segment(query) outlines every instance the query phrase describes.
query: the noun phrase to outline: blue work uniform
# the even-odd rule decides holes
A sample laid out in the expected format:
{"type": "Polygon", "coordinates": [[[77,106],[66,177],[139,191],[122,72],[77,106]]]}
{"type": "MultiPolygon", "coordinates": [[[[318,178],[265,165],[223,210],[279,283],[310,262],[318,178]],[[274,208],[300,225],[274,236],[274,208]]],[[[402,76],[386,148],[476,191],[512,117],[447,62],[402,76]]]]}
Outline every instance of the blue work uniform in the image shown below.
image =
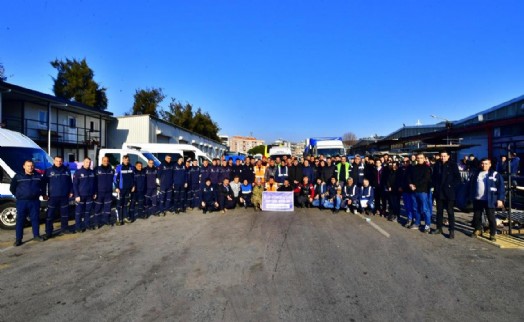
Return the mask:
{"type": "Polygon", "coordinates": [[[105,224],[109,224],[110,222],[113,186],[113,182],[115,171],[110,165],[106,166],[101,165],[96,167],[94,171],[95,173],[96,184],[95,186],[96,190],[95,209],[95,224],[99,227],[105,224]]]}
{"type": "Polygon", "coordinates": [[[69,213],[69,197],[72,192],[72,180],[70,170],[65,166],[57,167],[54,165],[46,170],[44,176],[44,181],[47,188],[47,194],[49,198],[48,203],[48,209],[46,221],[46,233],[49,238],[52,234],[53,230],[53,224],[55,216],[55,212],[58,210],[60,214],[61,224],[61,231],[64,232],[68,229],[69,213]]]}
{"type": "Polygon", "coordinates": [[[21,241],[23,237],[23,231],[27,215],[30,218],[34,237],[39,237],[39,216],[40,204],[39,197],[43,195],[44,187],[44,181],[41,175],[35,172],[31,174],[16,174],[11,181],[10,188],[11,193],[16,197],[16,209],[17,213],[16,218],[16,240],[21,241]]]}
{"type": "Polygon", "coordinates": [[[250,183],[246,184],[243,184],[243,182],[240,186],[241,193],[241,197],[243,200],[243,204],[245,208],[250,207],[252,204],[251,200],[252,194],[252,186],[250,183]]]}
{"type": "Polygon", "coordinates": [[[91,228],[91,212],[94,203],[93,199],[95,194],[95,174],[92,169],[83,167],[74,173],[73,180],[73,190],[75,201],[75,228],[77,231],[85,229],[91,228]],[[76,198],[80,198],[80,201],[77,201],[76,198]]]}
{"type": "Polygon", "coordinates": [[[218,201],[218,197],[216,188],[211,185],[209,186],[205,185],[202,189],[201,194],[201,203],[202,203],[201,207],[205,213],[208,211],[212,211],[217,209],[218,208],[214,205],[219,202],[218,201]]]}
{"type": "Polygon", "coordinates": [[[164,161],[158,168],[157,176],[160,182],[159,200],[160,204],[159,210],[163,212],[169,210],[172,206],[173,184],[173,163],[164,161]]]}
{"type": "Polygon", "coordinates": [[[188,177],[186,168],[184,164],[177,164],[173,168],[173,199],[174,207],[175,211],[185,211],[185,189],[187,185],[188,177]]]}
{"type": "Polygon", "coordinates": [[[145,169],[146,185],[146,191],[145,195],[146,201],[145,205],[147,217],[153,215],[157,213],[157,196],[158,192],[157,187],[157,173],[158,171],[156,167],[151,167],[147,166],[145,169]]]}
{"type": "Polygon", "coordinates": [[[114,181],[115,187],[121,191],[117,195],[117,220],[122,224],[125,218],[129,218],[129,209],[131,202],[131,196],[134,185],[134,167],[129,164],[121,164],[116,167],[115,172],[114,181]]]}
{"type": "Polygon", "coordinates": [[[135,220],[137,218],[146,218],[144,207],[147,189],[146,175],[146,171],[143,169],[139,171],[135,167],[134,174],[134,184],[135,190],[132,194],[132,199],[130,209],[130,214],[131,220],[135,220]]]}
{"type": "Polygon", "coordinates": [[[200,203],[200,166],[191,166],[188,170],[188,184],[187,205],[191,208],[195,208],[199,207],[200,203]]]}

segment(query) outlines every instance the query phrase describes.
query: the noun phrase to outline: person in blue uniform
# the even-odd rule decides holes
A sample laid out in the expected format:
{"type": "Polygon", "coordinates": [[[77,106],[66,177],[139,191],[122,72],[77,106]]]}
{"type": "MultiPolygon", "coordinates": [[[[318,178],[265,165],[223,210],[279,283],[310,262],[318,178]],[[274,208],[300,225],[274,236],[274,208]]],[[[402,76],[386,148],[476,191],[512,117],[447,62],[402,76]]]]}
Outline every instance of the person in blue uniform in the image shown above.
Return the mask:
{"type": "Polygon", "coordinates": [[[172,205],[173,183],[173,167],[172,158],[169,154],[165,156],[165,161],[159,166],[157,174],[159,181],[160,188],[158,196],[159,200],[159,211],[165,216],[167,211],[171,209],[172,205]]]}
{"type": "Polygon", "coordinates": [[[215,187],[217,187],[219,183],[220,167],[220,166],[218,163],[219,160],[216,158],[212,160],[212,163],[211,168],[209,173],[209,177],[211,180],[211,184],[215,187]]]}
{"type": "Polygon", "coordinates": [[[224,178],[223,182],[218,188],[218,198],[219,208],[223,214],[224,213],[229,209],[231,209],[235,208],[235,201],[233,191],[229,183],[229,179],[228,178],[224,178]]]}
{"type": "Polygon", "coordinates": [[[117,216],[116,225],[119,226],[124,224],[124,222],[131,223],[132,221],[129,217],[129,208],[131,201],[131,196],[135,189],[134,184],[134,167],[130,163],[129,156],[125,155],[122,158],[122,164],[118,165],[115,170],[114,182],[115,186],[115,190],[117,194],[117,216]]]}
{"type": "Polygon", "coordinates": [[[359,207],[360,211],[366,213],[364,214],[368,215],[371,213],[375,214],[374,213],[375,208],[374,205],[375,196],[374,195],[374,187],[370,185],[370,183],[368,179],[367,178],[363,180],[363,184],[360,188],[359,197],[359,207]]]}
{"type": "Polygon", "coordinates": [[[187,182],[188,178],[186,167],[184,163],[184,158],[179,158],[176,164],[173,168],[173,201],[175,213],[178,214],[181,212],[185,212],[185,190],[188,186],[187,182]]]}
{"type": "Polygon", "coordinates": [[[198,208],[200,204],[200,191],[201,187],[200,176],[201,178],[200,172],[200,168],[198,164],[198,160],[193,160],[192,164],[188,170],[188,186],[187,203],[188,207],[192,209],[194,208],[198,208]]]}
{"type": "Polygon", "coordinates": [[[341,209],[345,209],[346,212],[352,212],[355,214],[357,213],[359,206],[359,197],[360,187],[354,184],[354,180],[352,177],[348,177],[346,184],[342,189],[342,200],[341,209]]]}
{"type": "Polygon", "coordinates": [[[211,212],[218,209],[219,208],[217,191],[216,192],[216,187],[213,187],[210,177],[205,179],[205,184],[201,191],[201,209],[205,215],[208,211],[211,212]]]}
{"type": "Polygon", "coordinates": [[[278,165],[276,169],[275,180],[279,185],[282,185],[284,182],[284,180],[288,179],[289,175],[289,169],[287,165],[283,163],[279,165],[278,165]]]}
{"type": "Polygon", "coordinates": [[[243,182],[240,187],[240,203],[244,208],[251,207],[252,205],[251,199],[252,195],[252,185],[253,184],[249,183],[248,179],[244,179],[243,182]]]}
{"type": "Polygon", "coordinates": [[[69,200],[73,195],[71,174],[68,168],[63,165],[63,158],[60,156],[55,156],[53,164],[50,168],[46,169],[43,179],[47,189],[48,203],[48,209],[46,221],[46,235],[51,238],[53,231],[53,224],[55,216],[55,212],[59,210],[61,222],[61,230],[58,235],[68,234],[76,232],[68,229],[69,213],[69,200]]]}
{"type": "Polygon", "coordinates": [[[157,204],[158,200],[157,196],[158,192],[157,177],[157,169],[154,165],[154,160],[150,159],[146,168],[145,167],[146,187],[146,192],[145,196],[146,200],[145,206],[146,210],[146,217],[153,215],[158,216],[158,211],[157,204]]]}
{"type": "Polygon", "coordinates": [[[146,216],[144,208],[147,185],[146,171],[143,168],[143,164],[139,161],[135,162],[134,177],[134,184],[135,190],[132,195],[132,199],[130,209],[130,215],[132,222],[138,218],[144,218],[145,220],[146,216]]]}
{"type": "Polygon", "coordinates": [[[84,231],[87,229],[94,229],[94,227],[91,223],[91,213],[96,195],[95,192],[95,174],[91,168],[91,159],[87,157],[83,160],[83,166],[73,174],[73,190],[75,201],[75,229],[77,232],[84,231]]]}
{"type": "Polygon", "coordinates": [[[100,228],[104,225],[111,223],[111,207],[112,203],[113,181],[115,171],[109,163],[109,158],[105,155],[102,159],[102,164],[96,167],[94,171],[95,172],[96,186],[95,192],[96,196],[95,199],[95,220],[94,220],[96,228],[100,228]]]}
{"type": "Polygon", "coordinates": [[[37,241],[43,241],[46,239],[39,235],[39,214],[40,204],[39,197],[44,195],[44,184],[42,176],[35,172],[34,171],[34,163],[30,160],[26,160],[23,165],[24,172],[16,174],[11,181],[10,188],[11,193],[16,197],[16,208],[17,212],[16,221],[16,234],[14,246],[18,246],[22,245],[23,235],[23,229],[28,215],[31,220],[33,239],[37,241]]]}
{"type": "Polygon", "coordinates": [[[218,169],[219,169],[218,180],[219,184],[222,184],[225,178],[229,179],[231,181],[230,177],[231,169],[227,162],[228,161],[223,160],[222,159],[221,164],[218,169]]]}

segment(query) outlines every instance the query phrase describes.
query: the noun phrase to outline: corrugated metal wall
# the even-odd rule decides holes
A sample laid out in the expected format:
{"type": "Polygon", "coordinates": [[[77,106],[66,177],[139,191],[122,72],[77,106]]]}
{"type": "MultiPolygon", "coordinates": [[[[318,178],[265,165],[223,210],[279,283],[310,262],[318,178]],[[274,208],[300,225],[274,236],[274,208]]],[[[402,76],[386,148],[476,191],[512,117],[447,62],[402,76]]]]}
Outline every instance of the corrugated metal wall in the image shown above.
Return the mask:
{"type": "Polygon", "coordinates": [[[146,116],[131,116],[119,118],[110,123],[108,130],[108,148],[121,148],[124,142],[145,143],[150,143],[150,127],[149,116],[145,115],[146,116]]]}

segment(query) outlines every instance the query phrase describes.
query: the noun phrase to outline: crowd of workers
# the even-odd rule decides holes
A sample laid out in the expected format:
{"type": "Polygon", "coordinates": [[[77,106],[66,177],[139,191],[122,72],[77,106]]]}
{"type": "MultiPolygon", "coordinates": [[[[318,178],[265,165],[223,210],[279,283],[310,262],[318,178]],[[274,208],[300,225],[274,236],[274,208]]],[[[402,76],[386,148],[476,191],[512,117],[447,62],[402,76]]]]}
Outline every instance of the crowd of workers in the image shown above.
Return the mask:
{"type": "MultiPolygon", "coordinates": [[[[188,209],[201,209],[203,213],[215,211],[225,212],[236,207],[261,209],[263,191],[293,191],[295,207],[330,209],[335,213],[341,211],[383,216],[392,222],[400,216],[402,199],[407,220],[405,227],[428,233],[443,234],[443,209],[448,213],[449,238],[454,238],[454,208],[456,189],[461,180],[459,168],[473,172],[470,193],[474,208],[474,236],[481,234],[481,213],[486,212],[490,225],[490,236],[494,241],[496,233],[494,209],[503,206],[505,195],[501,171],[494,170],[489,159],[477,160],[473,155],[458,163],[451,162],[449,152],[443,151],[430,159],[421,153],[397,159],[384,155],[377,158],[356,156],[348,160],[346,156],[326,157],[306,157],[300,162],[298,158],[286,157],[264,160],[246,157],[244,161],[206,160],[199,166],[198,161],[180,158],[174,162],[169,154],[157,168],[151,159],[146,166],[140,162],[131,165],[127,156],[123,156],[123,162],[114,168],[109,163],[109,159],[104,157],[101,164],[93,169],[91,160],[86,157],[81,168],[72,175],[60,156],[54,157],[54,164],[41,175],[34,171],[34,164],[29,160],[24,163],[22,173],[16,174],[11,183],[11,191],[17,200],[16,246],[22,245],[23,227],[28,215],[31,219],[34,239],[41,241],[57,236],[97,229],[105,225],[121,225],[134,222],[138,218],[184,212],[188,209]],[[44,236],[39,235],[39,199],[41,195],[47,202],[47,216],[44,236]],[[70,197],[75,200],[75,225],[73,229],[68,226],[70,197]],[[61,228],[57,233],[52,230],[56,212],[60,212],[61,228]],[[436,229],[430,229],[434,199],[436,203],[436,229]],[[116,212],[112,217],[113,192],[116,192],[116,212]]],[[[514,171],[518,171],[518,161],[514,171]]]]}

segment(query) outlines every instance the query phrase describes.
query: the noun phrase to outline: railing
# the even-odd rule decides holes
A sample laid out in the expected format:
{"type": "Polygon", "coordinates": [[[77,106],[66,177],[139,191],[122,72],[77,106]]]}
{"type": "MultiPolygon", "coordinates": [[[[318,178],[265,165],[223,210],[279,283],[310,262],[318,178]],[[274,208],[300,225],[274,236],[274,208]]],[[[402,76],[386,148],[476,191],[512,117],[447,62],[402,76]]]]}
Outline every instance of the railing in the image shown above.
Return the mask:
{"type": "MultiPolygon", "coordinates": [[[[78,145],[86,145],[91,146],[95,144],[100,144],[100,131],[81,127],[71,127],[67,125],[55,123],[50,123],[51,135],[51,143],[62,143],[78,145]]],[[[24,120],[24,132],[22,129],[20,119],[9,119],[3,120],[6,124],[6,128],[16,131],[21,132],[30,138],[35,141],[48,141],[48,131],[47,122],[40,122],[39,120],[27,119],[24,120]]]]}

